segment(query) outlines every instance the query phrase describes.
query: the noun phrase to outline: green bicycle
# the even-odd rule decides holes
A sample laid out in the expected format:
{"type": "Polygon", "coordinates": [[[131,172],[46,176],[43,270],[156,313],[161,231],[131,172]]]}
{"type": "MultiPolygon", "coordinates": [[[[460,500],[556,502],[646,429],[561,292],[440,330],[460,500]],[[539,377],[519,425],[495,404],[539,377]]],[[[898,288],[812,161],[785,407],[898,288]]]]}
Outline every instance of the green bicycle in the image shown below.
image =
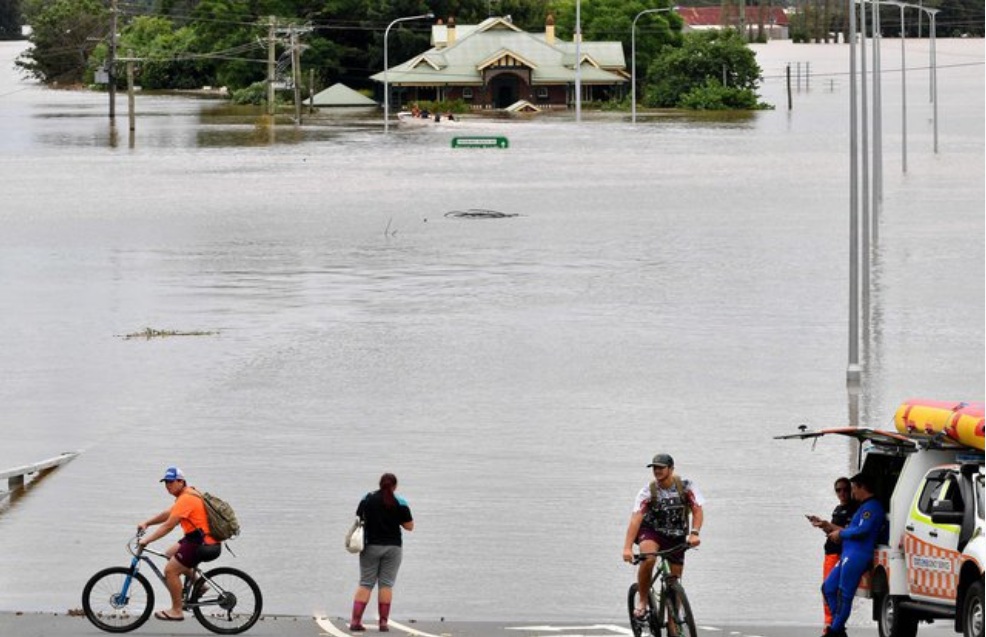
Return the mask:
{"type": "MultiPolygon", "coordinates": [[[[644,616],[637,616],[635,612],[638,598],[638,584],[633,582],[628,591],[628,610],[633,637],[642,637],[645,628],[652,637],[662,637],[663,631],[667,628],[667,637],[697,637],[697,630],[689,602],[683,586],[676,578],[671,577],[670,565],[665,558],[672,552],[683,550],[681,545],[663,551],[635,554],[631,563],[636,565],[650,557],[657,557],[651,579],[651,587],[648,593],[648,607],[644,616]]],[[[684,544],[684,551],[691,547],[684,544]]]]}

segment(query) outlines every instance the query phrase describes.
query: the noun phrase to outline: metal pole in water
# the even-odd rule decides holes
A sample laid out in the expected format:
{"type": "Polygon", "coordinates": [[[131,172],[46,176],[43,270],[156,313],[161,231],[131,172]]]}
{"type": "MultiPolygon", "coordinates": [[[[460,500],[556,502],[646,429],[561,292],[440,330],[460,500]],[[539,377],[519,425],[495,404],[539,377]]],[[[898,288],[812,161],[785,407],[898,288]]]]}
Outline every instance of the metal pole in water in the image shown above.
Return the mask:
{"type": "Polygon", "coordinates": [[[581,80],[581,0],[576,0],[575,50],[576,57],[575,62],[576,66],[575,73],[575,94],[576,122],[580,124],[581,120],[582,81],[581,80]]]}
{"type": "Polygon", "coordinates": [[[858,237],[859,226],[858,213],[858,145],[857,140],[858,118],[856,64],[857,33],[855,0],[848,0],[850,40],[850,209],[849,274],[848,364],[847,371],[847,384],[858,385],[861,377],[859,361],[858,312],[858,278],[859,260],[858,237]]]}

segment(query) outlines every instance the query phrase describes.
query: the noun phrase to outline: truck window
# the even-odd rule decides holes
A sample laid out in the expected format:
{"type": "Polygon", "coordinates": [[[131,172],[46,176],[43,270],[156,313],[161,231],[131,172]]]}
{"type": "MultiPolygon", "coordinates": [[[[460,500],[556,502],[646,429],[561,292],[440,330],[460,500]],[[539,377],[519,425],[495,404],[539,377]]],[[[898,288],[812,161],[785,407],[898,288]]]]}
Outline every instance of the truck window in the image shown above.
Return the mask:
{"type": "Polygon", "coordinates": [[[986,499],[984,499],[984,477],[981,473],[975,481],[975,489],[977,504],[977,514],[980,519],[986,518],[986,499]]]}
{"type": "Polygon", "coordinates": [[[945,482],[944,499],[952,503],[952,511],[964,511],[965,507],[957,477],[954,474],[949,476],[945,482]]]}
{"type": "Polygon", "coordinates": [[[927,477],[919,499],[918,506],[919,511],[924,514],[930,516],[932,503],[938,500],[944,486],[945,486],[944,475],[940,472],[933,472],[927,477]]]}

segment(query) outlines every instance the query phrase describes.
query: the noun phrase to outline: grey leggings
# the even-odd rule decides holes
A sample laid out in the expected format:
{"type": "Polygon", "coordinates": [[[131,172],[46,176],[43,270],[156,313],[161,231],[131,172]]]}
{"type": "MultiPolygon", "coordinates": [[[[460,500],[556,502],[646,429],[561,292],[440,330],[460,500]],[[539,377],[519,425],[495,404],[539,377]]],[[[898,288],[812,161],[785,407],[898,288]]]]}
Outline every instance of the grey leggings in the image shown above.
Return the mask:
{"type": "Polygon", "coordinates": [[[393,588],[397,575],[402,559],[402,546],[367,545],[360,555],[360,586],[371,589],[379,582],[380,587],[393,588]]]}

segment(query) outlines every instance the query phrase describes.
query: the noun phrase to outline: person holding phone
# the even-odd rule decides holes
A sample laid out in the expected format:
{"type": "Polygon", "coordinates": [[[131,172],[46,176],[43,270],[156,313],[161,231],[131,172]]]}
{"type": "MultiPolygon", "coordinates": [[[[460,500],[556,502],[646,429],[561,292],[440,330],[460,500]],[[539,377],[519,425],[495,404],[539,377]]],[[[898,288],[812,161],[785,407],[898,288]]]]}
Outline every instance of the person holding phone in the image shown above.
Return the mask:
{"type": "MultiPolygon", "coordinates": [[[[847,527],[859,504],[852,499],[850,480],[844,476],[838,478],[834,484],[835,493],[839,503],[834,509],[830,520],[824,520],[815,515],[805,515],[813,526],[822,530],[826,535],[826,540],[824,545],[823,582],[838,563],[842,552],[842,542],[827,537],[833,532],[847,527]]],[[[832,624],[832,610],[823,598],[823,606],[826,627],[832,624]]]]}

